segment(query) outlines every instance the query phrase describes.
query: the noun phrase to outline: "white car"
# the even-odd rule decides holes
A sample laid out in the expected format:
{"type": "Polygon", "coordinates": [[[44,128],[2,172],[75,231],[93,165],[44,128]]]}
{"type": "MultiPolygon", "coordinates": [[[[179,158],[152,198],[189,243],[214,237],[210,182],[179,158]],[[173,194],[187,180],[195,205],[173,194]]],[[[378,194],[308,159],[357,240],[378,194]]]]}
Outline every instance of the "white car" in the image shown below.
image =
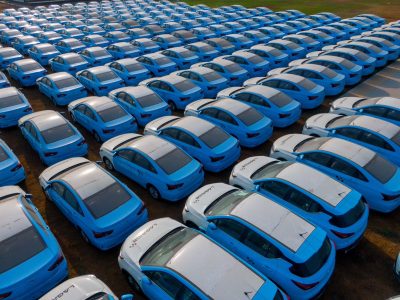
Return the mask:
{"type": "Polygon", "coordinates": [[[207,299],[230,300],[258,300],[287,299],[285,295],[268,279],[249,265],[237,258],[203,234],[169,218],[163,218],[148,222],[130,235],[123,244],[118,258],[119,266],[133,288],[143,292],[149,299],[156,300],[192,299],[199,300],[207,299]]]}
{"type": "MultiPolygon", "coordinates": [[[[56,287],[40,298],[39,300],[53,300],[57,299],[64,300],[88,300],[86,299],[95,300],[118,300],[117,296],[114,294],[108,286],[94,275],[85,275],[77,277],[65,281],[61,284],[56,287]]],[[[133,300],[133,295],[129,294],[121,296],[121,300],[133,300]]]]}

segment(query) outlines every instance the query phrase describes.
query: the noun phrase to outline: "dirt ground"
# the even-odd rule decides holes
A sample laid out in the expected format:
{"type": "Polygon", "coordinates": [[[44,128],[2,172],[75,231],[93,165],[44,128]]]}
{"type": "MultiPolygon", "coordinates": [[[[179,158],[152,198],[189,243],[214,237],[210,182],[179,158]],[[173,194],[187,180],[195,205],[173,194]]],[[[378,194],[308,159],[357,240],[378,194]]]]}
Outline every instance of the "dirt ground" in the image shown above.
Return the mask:
{"type": "MultiPolygon", "coordinates": [[[[338,254],[336,269],[324,295],[322,299],[385,299],[400,293],[400,287],[392,275],[392,269],[395,258],[400,249],[400,210],[394,213],[385,215],[372,212],[370,217],[368,229],[358,247],[348,254],[338,254]]],[[[117,260],[119,248],[106,252],[102,252],[86,244],[81,238],[79,234],[53,204],[45,198],[38,182],[38,177],[45,167],[22,136],[18,128],[14,128],[0,131],[0,137],[6,141],[19,157],[26,170],[27,177],[22,186],[25,190],[33,195],[33,201],[58,239],[68,261],[71,277],[79,275],[92,273],[101,279],[113,289],[117,295],[131,291],[119,270],[117,260]]],[[[119,178],[141,197],[149,211],[151,219],[168,216],[180,220],[184,202],[172,203],[152,200],[146,191],[120,174],[114,174],[119,178]]],[[[272,141],[283,135],[290,133],[300,132],[305,120],[312,115],[322,112],[327,112],[332,99],[328,98],[319,109],[304,112],[302,119],[295,124],[285,129],[276,129],[272,138],[267,144],[252,150],[243,149],[241,159],[251,156],[268,154],[272,141]]],[[[50,109],[66,112],[65,108],[56,107],[35,88],[23,88],[22,92],[27,96],[35,111],[50,109]]],[[[88,143],[89,147],[89,159],[94,161],[99,159],[98,151],[100,145],[83,128],[78,126],[88,143]]],[[[227,182],[231,168],[217,174],[206,173],[206,183],[219,182],[227,182]]],[[[10,5],[0,4],[0,10],[10,5]]],[[[141,296],[137,295],[136,299],[143,300],[141,296]]]]}

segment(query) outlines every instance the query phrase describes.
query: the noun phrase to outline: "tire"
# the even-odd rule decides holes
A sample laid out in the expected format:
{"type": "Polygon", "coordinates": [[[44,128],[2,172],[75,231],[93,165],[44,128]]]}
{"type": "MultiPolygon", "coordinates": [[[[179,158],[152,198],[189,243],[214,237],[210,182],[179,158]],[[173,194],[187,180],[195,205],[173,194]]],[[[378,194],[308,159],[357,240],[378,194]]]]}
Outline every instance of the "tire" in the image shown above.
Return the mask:
{"type": "Polygon", "coordinates": [[[94,131],[93,133],[94,139],[97,141],[95,142],[101,143],[102,141],[100,137],[96,131],[94,131]]]}
{"type": "Polygon", "coordinates": [[[157,188],[150,184],[147,187],[147,189],[150,195],[153,199],[157,200],[161,199],[161,196],[157,188]]]}
{"type": "Polygon", "coordinates": [[[136,280],[127,272],[124,270],[123,272],[126,279],[130,287],[136,292],[140,294],[143,294],[142,290],[140,286],[136,280]]]}
{"type": "Polygon", "coordinates": [[[177,109],[177,108],[174,102],[170,100],[169,102],[168,100],[168,104],[172,112],[176,111],[177,109]]]}
{"type": "Polygon", "coordinates": [[[114,169],[114,167],[112,163],[108,158],[104,158],[103,160],[105,165],[108,170],[113,171],[114,169]]]}

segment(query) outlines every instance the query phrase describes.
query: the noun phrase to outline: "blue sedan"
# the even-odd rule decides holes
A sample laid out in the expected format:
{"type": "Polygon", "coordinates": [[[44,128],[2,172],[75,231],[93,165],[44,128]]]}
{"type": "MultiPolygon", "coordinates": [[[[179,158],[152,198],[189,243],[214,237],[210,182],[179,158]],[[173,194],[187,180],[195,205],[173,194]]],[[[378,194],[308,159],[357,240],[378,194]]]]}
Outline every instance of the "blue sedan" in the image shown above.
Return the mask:
{"type": "Polygon", "coordinates": [[[221,54],[225,55],[230,54],[236,50],[235,45],[232,44],[232,43],[225,39],[221,38],[211,38],[204,41],[204,42],[208,44],[214,48],[221,54]]]}
{"type": "Polygon", "coordinates": [[[68,275],[68,268],[66,260],[59,244],[37,209],[33,203],[32,196],[26,193],[20,188],[16,186],[8,186],[0,189],[0,197],[3,199],[0,203],[0,234],[1,238],[0,242],[1,256],[3,260],[1,264],[2,276],[0,287],[0,294],[3,299],[26,299],[28,294],[28,299],[37,299],[63,281],[68,275]]]}
{"type": "Polygon", "coordinates": [[[61,53],[78,52],[86,48],[85,44],[83,44],[80,40],[73,38],[67,38],[69,39],[64,39],[59,41],[54,44],[55,46],[61,53]]]}
{"type": "Polygon", "coordinates": [[[17,81],[21,86],[31,86],[35,85],[37,78],[44,76],[47,72],[38,62],[32,59],[22,59],[12,63],[8,66],[7,71],[9,73],[10,77],[17,81]]]}
{"type": "Polygon", "coordinates": [[[101,66],[112,61],[113,60],[113,56],[105,49],[101,47],[97,46],[93,47],[90,47],[85,49],[78,53],[87,61],[88,61],[91,66],[101,66]]]}
{"type": "Polygon", "coordinates": [[[162,48],[160,49],[165,49],[173,47],[178,47],[183,45],[183,42],[178,38],[170,34],[162,34],[160,35],[155,36],[151,39],[155,42],[162,48]]]}
{"type": "Polygon", "coordinates": [[[64,53],[66,54],[61,54],[49,60],[50,68],[51,66],[52,71],[57,72],[67,72],[71,74],[71,75],[75,75],[76,73],[77,72],[85,69],[89,67],[89,62],[85,60],[82,56],[76,53],[64,53]]]}
{"type": "Polygon", "coordinates": [[[260,85],[253,85],[255,86],[241,87],[236,87],[228,88],[219,92],[217,95],[217,99],[228,97],[245,103],[253,107],[272,120],[274,127],[285,127],[289,126],[298,120],[301,115],[301,107],[300,103],[294,100],[286,94],[277,89],[272,88],[260,85]]]}
{"type": "Polygon", "coordinates": [[[61,162],[44,170],[39,177],[39,181],[46,195],[60,210],[63,214],[78,230],[83,239],[88,243],[102,250],[108,250],[122,243],[130,233],[145,223],[148,219],[148,212],[140,198],[125,185],[97,164],[86,159],[75,157],[61,162]],[[73,207],[69,204],[73,202],[73,207]]]}
{"type": "Polygon", "coordinates": [[[236,34],[231,34],[223,36],[222,38],[228,41],[233,44],[236,50],[245,49],[249,48],[254,45],[256,43],[249,38],[243,35],[244,34],[234,33],[236,34]]]}
{"type": "Polygon", "coordinates": [[[55,48],[55,46],[49,43],[40,43],[42,44],[37,44],[31,47],[28,51],[29,56],[40,63],[42,66],[46,66],[49,64],[49,60],[55,57],[61,53],[55,48]]]}
{"type": "Polygon", "coordinates": [[[268,61],[271,69],[272,69],[286,65],[291,59],[288,54],[287,54],[282,51],[270,46],[261,44],[263,45],[256,45],[246,50],[245,51],[256,54],[257,55],[263,58],[268,61]]]}
{"type": "Polygon", "coordinates": [[[189,44],[184,46],[187,49],[193,52],[198,56],[199,56],[201,61],[204,61],[211,60],[217,57],[221,54],[217,49],[207,43],[203,41],[204,42],[198,42],[189,44]]]}
{"type": "Polygon", "coordinates": [[[112,32],[107,32],[104,36],[105,40],[106,38],[111,45],[111,43],[126,42],[130,42],[132,38],[126,33],[121,31],[110,31],[112,32]]]}
{"type": "Polygon", "coordinates": [[[273,39],[279,39],[286,35],[287,34],[283,31],[277,28],[269,26],[266,26],[258,28],[259,31],[265,34],[273,39]]]}
{"type": "Polygon", "coordinates": [[[289,55],[290,59],[291,60],[298,59],[304,57],[306,53],[306,49],[299,45],[291,41],[282,39],[276,39],[267,43],[266,45],[272,47],[281,51],[289,55]]]}
{"type": "Polygon", "coordinates": [[[191,80],[197,85],[204,91],[204,97],[209,98],[214,98],[220,90],[227,88],[229,84],[228,80],[217,72],[209,68],[203,67],[196,67],[193,68],[176,72],[174,73],[177,75],[191,80]]]}
{"type": "Polygon", "coordinates": [[[151,78],[151,72],[140,62],[134,58],[126,58],[124,59],[120,59],[108,64],[108,65],[119,77],[123,79],[126,84],[132,86],[136,85],[142,81],[146,79],[151,78]]]}
{"type": "Polygon", "coordinates": [[[106,66],[97,66],[99,67],[94,67],[83,70],[76,73],[76,78],[85,86],[87,90],[98,96],[104,96],[108,94],[111,90],[125,86],[124,82],[110,67],[106,66]]]}
{"type": "Polygon", "coordinates": [[[114,138],[104,143],[100,149],[100,155],[108,169],[118,171],[148,190],[152,198],[157,199],[164,199],[168,201],[177,201],[187,196],[200,186],[204,180],[204,174],[201,164],[190,156],[180,148],[174,144],[159,137],[150,135],[144,136],[136,134],[125,134],[114,138]]]}
{"type": "Polygon", "coordinates": [[[389,61],[395,60],[399,57],[400,53],[400,46],[396,45],[385,39],[377,37],[366,36],[356,40],[359,42],[365,42],[376,46],[383,50],[388,51],[388,56],[387,56],[389,61]]]}
{"type": "Polygon", "coordinates": [[[127,33],[131,38],[132,40],[141,39],[145,38],[148,39],[152,37],[151,34],[141,28],[132,28],[127,31],[127,33]]]}
{"type": "Polygon", "coordinates": [[[24,55],[26,55],[28,54],[28,50],[33,46],[39,44],[39,43],[38,39],[32,36],[16,36],[11,42],[12,47],[13,47],[20,53],[24,55]]]}
{"type": "Polygon", "coordinates": [[[139,39],[135,39],[131,41],[131,44],[138,48],[141,52],[143,54],[147,54],[156,52],[161,50],[161,47],[155,42],[149,38],[141,38],[139,39]]]}
{"type": "Polygon", "coordinates": [[[288,40],[292,42],[297,44],[307,50],[305,51],[307,52],[319,50],[322,46],[322,44],[317,40],[307,35],[303,35],[302,33],[297,33],[299,34],[289,35],[283,37],[284,40],[288,40]]]}
{"type": "Polygon", "coordinates": [[[227,133],[218,126],[207,121],[196,117],[190,116],[180,118],[175,116],[165,116],[157,119],[147,124],[144,130],[145,134],[157,135],[174,143],[180,147],[188,153],[194,158],[202,163],[205,169],[211,172],[219,172],[231,166],[240,156],[240,146],[238,140],[227,133]]]}
{"type": "Polygon", "coordinates": [[[39,33],[37,37],[38,39],[41,43],[47,43],[54,44],[59,41],[62,40],[62,36],[58,33],[53,31],[46,31],[46,32],[39,33]]]}
{"type": "Polygon", "coordinates": [[[357,144],[342,139],[330,137],[312,137],[307,135],[297,134],[290,134],[277,139],[274,143],[271,149],[271,157],[287,160],[295,160],[301,162],[317,169],[353,188],[362,194],[369,205],[370,208],[381,212],[391,212],[400,206],[400,168],[373,151],[357,144]]]}
{"type": "Polygon", "coordinates": [[[109,45],[109,41],[102,36],[103,35],[95,34],[90,34],[92,35],[87,35],[84,37],[83,37],[81,41],[87,46],[85,47],[93,47],[97,46],[101,47],[105,47],[109,45]]]}
{"type": "Polygon", "coordinates": [[[261,85],[266,86],[280,90],[288,95],[297,101],[301,103],[302,108],[307,109],[312,109],[320,106],[325,98],[325,91],[324,87],[316,84],[310,80],[302,76],[290,74],[282,74],[274,75],[266,77],[260,77],[252,78],[248,80],[244,83],[245,86],[252,85],[261,85]]]}
{"type": "Polygon", "coordinates": [[[5,88],[10,87],[10,83],[8,79],[4,73],[0,71],[0,89],[1,89],[5,88]]]}
{"type": "Polygon", "coordinates": [[[18,51],[11,47],[3,47],[5,48],[0,48],[0,67],[2,70],[7,68],[10,64],[11,63],[15,61],[20,60],[24,58],[18,51]]]}
{"type": "Polygon", "coordinates": [[[188,68],[195,63],[199,62],[200,61],[200,57],[195,53],[188,49],[184,47],[176,47],[168,49],[162,51],[161,53],[169,58],[176,63],[179,69],[183,69],[188,68]]]}
{"type": "Polygon", "coordinates": [[[127,111],[133,116],[135,117],[139,125],[143,127],[149,122],[159,117],[171,115],[171,111],[168,104],[162,99],[159,95],[149,88],[144,86],[130,86],[111,91],[108,96],[110,98],[118,103],[127,111]]]}
{"type": "Polygon", "coordinates": [[[9,87],[0,89],[0,128],[5,128],[15,126],[18,124],[18,120],[22,117],[32,112],[32,108],[29,102],[23,93],[14,87],[9,87]]]}
{"type": "Polygon", "coordinates": [[[23,166],[20,162],[18,158],[14,153],[10,147],[0,138],[0,186],[12,185],[17,184],[24,180],[26,175],[25,176],[25,171],[23,166]]]}
{"type": "Polygon", "coordinates": [[[92,96],[73,101],[68,106],[68,110],[74,122],[77,122],[89,132],[92,133],[96,141],[99,142],[105,141],[120,134],[137,131],[138,127],[136,119],[118,104],[107,97],[100,97],[92,96]]]}
{"type": "Polygon", "coordinates": [[[354,49],[362,52],[369,56],[374,57],[376,60],[375,66],[378,67],[382,67],[386,65],[388,61],[388,56],[389,52],[378,47],[372,44],[360,41],[353,41],[349,43],[345,43],[340,46],[343,48],[354,49]]]}
{"type": "Polygon", "coordinates": [[[65,159],[72,157],[86,155],[88,151],[88,147],[85,140],[78,130],[66,119],[59,113],[50,110],[46,110],[38,112],[32,113],[19,119],[18,124],[24,137],[31,146],[38,154],[42,162],[47,165],[50,165],[65,159]]]}
{"type": "Polygon", "coordinates": [[[87,96],[87,92],[84,86],[74,77],[70,74],[66,72],[59,72],[50,74],[40,78],[36,81],[39,91],[48,97],[52,101],[54,105],[58,105],[63,106],[68,105],[72,101],[87,96]]]}
{"type": "Polygon", "coordinates": [[[242,146],[250,148],[256,147],[267,141],[272,136],[272,121],[254,108],[242,102],[228,98],[218,100],[212,99],[204,99],[196,101],[186,106],[184,114],[186,116],[194,116],[211,122],[219,126],[234,137],[237,138],[242,146]]]}
{"type": "Polygon", "coordinates": [[[107,33],[106,32],[103,28],[97,25],[88,25],[90,26],[86,26],[81,29],[84,34],[87,35],[97,34],[102,36],[107,33]]]}
{"type": "Polygon", "coordinates": [[[139,56],[141,52],[138,48],[127,42],[118,42],[120,43],[115,43],[110,45],[106,47],[106,49],[113,57],[115,59],[131,58],[139,56]]]}
{"type": "Polygon", "coordinates": [[[311,117],[306,121],[303,130],[303,134],[326,137],[325,136],[342,138],[361,145],[370,149],[380,154],[400,166],[400,127],[387,121],[368,116],[345,116],[329,113],[324,114],[318,114],[311,117]]]}
{"type": "Polygon", "coordinates": [[[160,52],[156,52],[156,53],[147,54],[139,57],[135,59],[142,64],[144,66],[150,71],[152,75],[157,76],[163,76],[169,74],[174,71],[178,70],[178,67],[176,63],[169,57],[168,57],[160,52]]]}
{"type": "Polygon", "coordinates": [[[248,71],[250,77],[265,76],[270,69],[269,61],[262,57],[254,53],[244,50],[240,50],[232,53],[232,55],[221,56],[220,58],[228,60],[236,63],[240,65],[240,66],[248,71]]]}
{"type": "Polygon", "coordinates": [[[63,39],[74,38],[78,40],[81,40],[85,35],[82,31],[76,28],[65,28],[67,29],[60,30],[59,33],[63,38],[63,39]]]}

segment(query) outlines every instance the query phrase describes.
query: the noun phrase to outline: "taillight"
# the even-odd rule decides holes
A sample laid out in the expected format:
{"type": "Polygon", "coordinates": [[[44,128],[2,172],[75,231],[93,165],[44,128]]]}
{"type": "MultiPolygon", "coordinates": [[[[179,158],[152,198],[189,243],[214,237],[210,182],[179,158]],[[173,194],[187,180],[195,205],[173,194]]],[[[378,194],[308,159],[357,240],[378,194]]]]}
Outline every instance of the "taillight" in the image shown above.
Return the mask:
{"type": "Polygon", "coordinates": [[[247,133],[247,137],[250,138],[251,138],[255,137],[259,135],[259,133],[247,133]]]}
{"type": "Polygon", "coordinates": [[[23,166],[21,165],[23,164],[19,163],[18,164],[10,170],[13,172],[14,172],[18,170],[23,166]]]}
{"type": "Polygon", "coordinates": [[[101,232],[97,232],[93,231],[93,234],[95,238],[102,238],[112,234],[113,232],[113,230],[108,230],[110,231],[101,232]]]}
{"type": "Polygon", "coordinates": [[[52,271],[57,267],[64,261],[64,257],[63,254],[60,254],[56,261],[49,267],[48,271],[52,271]]]}
{"type": "Polygon", "coordinates": [[[358,74],[353,74],[355,73],[349,75],[351,79],[352,78],[354,77],[358,74]]]}
{"type": "Polygon", "coordinates": [[[100,89],[98,90],[104,90],[108,88],[106,86],[102,86],[98,88],[100,89]]]}
{"type": "Polygon", "coordinates": [[[290,116],[290,114],[284,114],[280,113],[279,116],[279,118],[286,118],[290,116]]]}
{"type": "Polygon", "coordinates": [[[400,195],[387,195],[382,193],[383,200],[388,201],[394,200],[400,197],[400,195]]]}
{"type": "Polygon", "coordinates": [[[343,233],[332,230],[333,233],[340,238],[344,238],[342,239],[350,237],[354,235],[354,233],[343,233]]]}
{"type": "Polygon", "coordinates": [[[183,186],[183,183],[179,183],[181,184],[176,184],[172,185],[168,184],[167,185],[168,190],[174,190],[179,188],[183,186]]]}
{"type": "Polygon", "coordinates": [[[86,144],[86,140],[84,138],[82,141],[78,143],[78,146],[82,146],[82,145],[86,144]]]}
{"type": "Polygon", "coordinates": [[[45,157],[49,157],[57,155],[57,152],[46,152],[44,153],[45,157]]]}
{"type": "Polygon", "coordinates": [[[141,114],[141,118],[146,118],[151,117],[151,114],[141,114]]]}
{"type": "Polygon", "coordinates": [[[145,210],[146,208],[143,203],[140,209],[137,214],[137,215],[141,215],[145,210]]]}
{"type": "Polygon", "coordinates": [[[189,97],[181,97],[180,100],[182,101],[186,101],[190,99],[189,97]]]}
{"type": "Polygon", "coordinates": [[[111,133],[115,131],[115,129],[103,129],[102,132],[106,134],[111,133]]]}
{"type": "Polygon", "coordinates": [[[27,107],[27,108],[22,111],[24,112],[28,112],[32,111],[32,107],[27,107]]]}
{"type": "Polygon", "coordinates": [[[212,163],[213,162],[217,162],[225,158],[223,157],[225,156],[222,156],[218,157],[210,157],[212,163]]]}
{"type": "Polygon", "coordinates": [[[318,98],[318,96],[309,96],[309,98],[308,96],[309,100],[314,100],[318,98]]]}
{"type": "Polygon", "coordinates": [[[339,86],[339,84],[332,84],[333,89],[334,88],[339,86]]]}
{"type": "Polygon", "coordinates": [[[310,284],[306,284],[294,281],[294,280],[291,281],[297,286],[303,290],[309,290],[313,288],[317,285],[318,285],[318,282],[310,284]]]}
{"type": "Polygon", "coordinates": [[[65,97],[67,95],[65,94],[58,94],[57,97],[65,97]]]}
{"type": "Polygon", "coordinates": [[[8,298],[12,293],[13,292],[8,292],[6,293],[0,294],[0,300],[2,300],[8,298]]]}

